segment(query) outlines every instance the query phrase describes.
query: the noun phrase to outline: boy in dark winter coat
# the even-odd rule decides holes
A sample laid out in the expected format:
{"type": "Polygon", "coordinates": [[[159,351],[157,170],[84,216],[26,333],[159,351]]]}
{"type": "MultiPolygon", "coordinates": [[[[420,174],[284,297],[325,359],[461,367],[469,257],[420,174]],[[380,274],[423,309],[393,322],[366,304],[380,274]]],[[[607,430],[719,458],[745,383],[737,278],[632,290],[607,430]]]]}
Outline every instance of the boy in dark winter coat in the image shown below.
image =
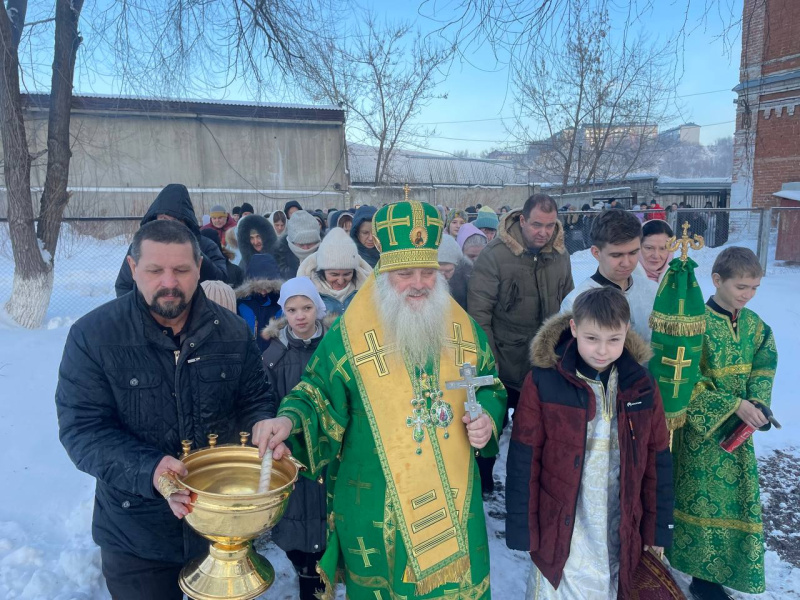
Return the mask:
{"type": "Polygon", "coordinates": [[[236,234],[241,255],[239,265],[245,273],[252,257],[257,254],[272,255],[275,246],[278,239],[274,229],[267,219],[259,215],[253,214],[241,218],[237,227],[236,234]]]}
{"type": "MultiPolygon", "coordinates": [[[[198,240],[203,260],[200,267],[200,281],[213,280],[227,281],[225,259],[215,243],[201,235],[196,215],[186,186],[172,183],[164,187],[153,202],[141,220],[140,226],[156,220],[174,220],[182,223],[189,228],[198,240]]],[[[130,267],[126,255],[115,283],[116,296],[120,297],[133,289],[134,285],[130,267]]]]}
{"type": "Polygon", "coordinates": [[[265,351],[270,341],[259,336],[259,332],[281,311],[278,302],[280,289],[283,282],[280,277],[276,262],[271,255],[258,254],[253,256],[247,268],[245,282],[235,290],[237,301],[237,312],[245,321],[256,339],[260,351],[265,351]]]}
{"type": "Polygon", "coordinates": [[[648,357],[649,349],[630,328],[630,309],[624,295],[613,287],[589,289],[576,299],[573,313],[553,316],[544,325],[531,344],[532,371],[526,377],[514,420],[507,466],[507,544],[510,548],[529,551],[533,562],[526,597],[540,599],[629,598],[633,574],[644,551],[651,547],[657,550],[671,544],[673,503],[672,466],[665,416],[659,390],[640,363],[648,357]]]}
{"type": "MultiPolygon", "coordinates": [[[[325,305],[311,280],[306,277],[298,277],[288,281],[281,287],[279,302],[285,317],[272,322],[260,335],[271,343],[261,356],[269,381],[279,399],[289,393],[299,382],[307,364],[323,337],[330,323],[322,320],[326,314],[325,305]]],[[[298,573],[301,600],[314,600],[316,591],[324,587],[316,571],[316,563],[321,557],[326,545],[326,492],[324,484],[304,477],[299,477],[281,521],[272,529],[272,540],[285,551],[298,573]]]]}

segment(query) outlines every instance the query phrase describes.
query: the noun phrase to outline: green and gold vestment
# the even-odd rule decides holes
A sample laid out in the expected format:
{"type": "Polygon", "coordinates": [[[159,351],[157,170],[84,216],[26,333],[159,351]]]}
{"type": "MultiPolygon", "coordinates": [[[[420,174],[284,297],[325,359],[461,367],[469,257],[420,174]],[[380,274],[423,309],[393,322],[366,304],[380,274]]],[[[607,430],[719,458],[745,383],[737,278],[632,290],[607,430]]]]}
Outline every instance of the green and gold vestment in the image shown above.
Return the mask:
{"type": "Polygon", "coordinates": [[[327,464],[329,544],[318,568],[326,584],[325,598],[333,598],[333,583],[344,581],[349,600],[392,600],[442,598],[489,599],[489,551],[477,465],[461,419],[464,414],[465,390],[445,390],[445,381],[460,379],[459,368],[466,361],[476,366],[478,375],[494,375],[496,384],[477,390],[477,399],[493,422],[494,434],[482,454],[490,457],[498,452],[498,433],[507,402],[485,334],[454,301],[450,301],[450,314],[444,316],[449,337],[439,359],[424,366],[424,377],[418,368],[406,364],[388,344],[375,308],[374,275],[356,295],[344,316],[333,325],[311,359],[300,383],[284,398],[278,414],[292,419],[293,429],[289,442],[295,456],[309,467],[309,476],[316,477],[327,464]],[[421,399],[431,420],[415,428],[412,398],[421,399]],[[438,400],[441,410],[429,410],[438,400]]]}
{"type": "Polygon", "coordinates": [[[666,552],[672,566],[690,575],[751,594],[765,591],[764,556],[764,541],[757,465],[752,436],[730,455],[718,445],[741,421],[734,414],[743,399],[756,401],[769,406],[777,360],[777,350],[771,329],[751,310],[743,309],[735,320],[711,299],[706,308],[706,331],[703,337],[700,380],[695,387],[688,408],[686,425],[674,433],[673,445],[675,490],[675,527],[673,547],[666,552]]]}

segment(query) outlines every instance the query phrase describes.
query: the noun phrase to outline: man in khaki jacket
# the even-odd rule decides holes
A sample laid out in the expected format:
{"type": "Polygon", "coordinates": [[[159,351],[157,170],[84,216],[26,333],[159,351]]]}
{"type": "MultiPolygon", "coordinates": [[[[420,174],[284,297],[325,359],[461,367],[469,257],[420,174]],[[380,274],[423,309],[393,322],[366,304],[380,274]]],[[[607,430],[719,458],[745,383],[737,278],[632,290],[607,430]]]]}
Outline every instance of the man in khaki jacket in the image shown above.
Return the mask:
{"type": "MultiPolygon", "coordinates": [[[[569,254],[565,248],[563,227],[558,218],[557,205],[549,195],[535,194],[528,199],[522,209],[508,212],[500,222],[497,237],[489,243],[476,260],[468,288],[467,311],[485,332],[496,360],[500,378],[508,391],[508,406],[515,409],[524,379],[530,368],[527,349],[539,328],[548,317],[559,312],[561,303],[574,287],[569,254]]],[[[492,470],[494,459],[480,459],[483,492],[490,494],[493,490],[492,470]]]]}

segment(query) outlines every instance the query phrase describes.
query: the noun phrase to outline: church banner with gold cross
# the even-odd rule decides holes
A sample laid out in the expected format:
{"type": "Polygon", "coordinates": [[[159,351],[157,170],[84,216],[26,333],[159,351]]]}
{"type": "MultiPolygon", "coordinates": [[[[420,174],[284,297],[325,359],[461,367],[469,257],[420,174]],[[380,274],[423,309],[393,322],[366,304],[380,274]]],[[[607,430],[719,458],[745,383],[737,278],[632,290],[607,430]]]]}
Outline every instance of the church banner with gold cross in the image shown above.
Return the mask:
{"type": "Polygon", "coordinates": [[[649,368],[660,389],[666,415],[668,428],[672,430],[682,427],[686,419],[686,412],[694,386],[700,375],[699,367],[702,350],[703,333],[705,329],[705,308],[703,296],[694,273],[697,264],[684,253],[682,257],[673,259],[659,287],[649,324],[653,331],[651,342],[653,353],[649,368]]]}

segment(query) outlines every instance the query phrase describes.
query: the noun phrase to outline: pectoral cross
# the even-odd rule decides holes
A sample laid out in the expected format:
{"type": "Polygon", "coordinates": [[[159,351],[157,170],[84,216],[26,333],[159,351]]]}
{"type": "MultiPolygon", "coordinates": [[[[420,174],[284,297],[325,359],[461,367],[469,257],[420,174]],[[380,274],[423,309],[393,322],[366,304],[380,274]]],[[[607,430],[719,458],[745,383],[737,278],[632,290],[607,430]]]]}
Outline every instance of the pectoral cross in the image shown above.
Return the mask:
{"type": "Polygon", "coordinates": [[[406,418],[406,423],[407,427],[412,428],[412,438],[417,444],[416,454],[421,454],[421,444],[425,437],[425,427],[430,424],[430,416],[425,407],[426,405],[425,400],[421,398],[414,398],[411,400],[412,408],[412,415],[406,418]]]}
{"type": "Polygon", "coordinates": [[[494,385],[494,377],[490,375],[477,377],[477,372],[474,366],[470,362],[465,362],[459,371],[463,379],[459,380],[446,382],[446,389],[450,390],[461,389],[466,389],[468,401],[464,403],[465,410],[470,415],[470,419],[474,421],[482,414],[483,410],[479,403],[477,402],[475,390],[477,387],[490,385],[494,385]]]}

